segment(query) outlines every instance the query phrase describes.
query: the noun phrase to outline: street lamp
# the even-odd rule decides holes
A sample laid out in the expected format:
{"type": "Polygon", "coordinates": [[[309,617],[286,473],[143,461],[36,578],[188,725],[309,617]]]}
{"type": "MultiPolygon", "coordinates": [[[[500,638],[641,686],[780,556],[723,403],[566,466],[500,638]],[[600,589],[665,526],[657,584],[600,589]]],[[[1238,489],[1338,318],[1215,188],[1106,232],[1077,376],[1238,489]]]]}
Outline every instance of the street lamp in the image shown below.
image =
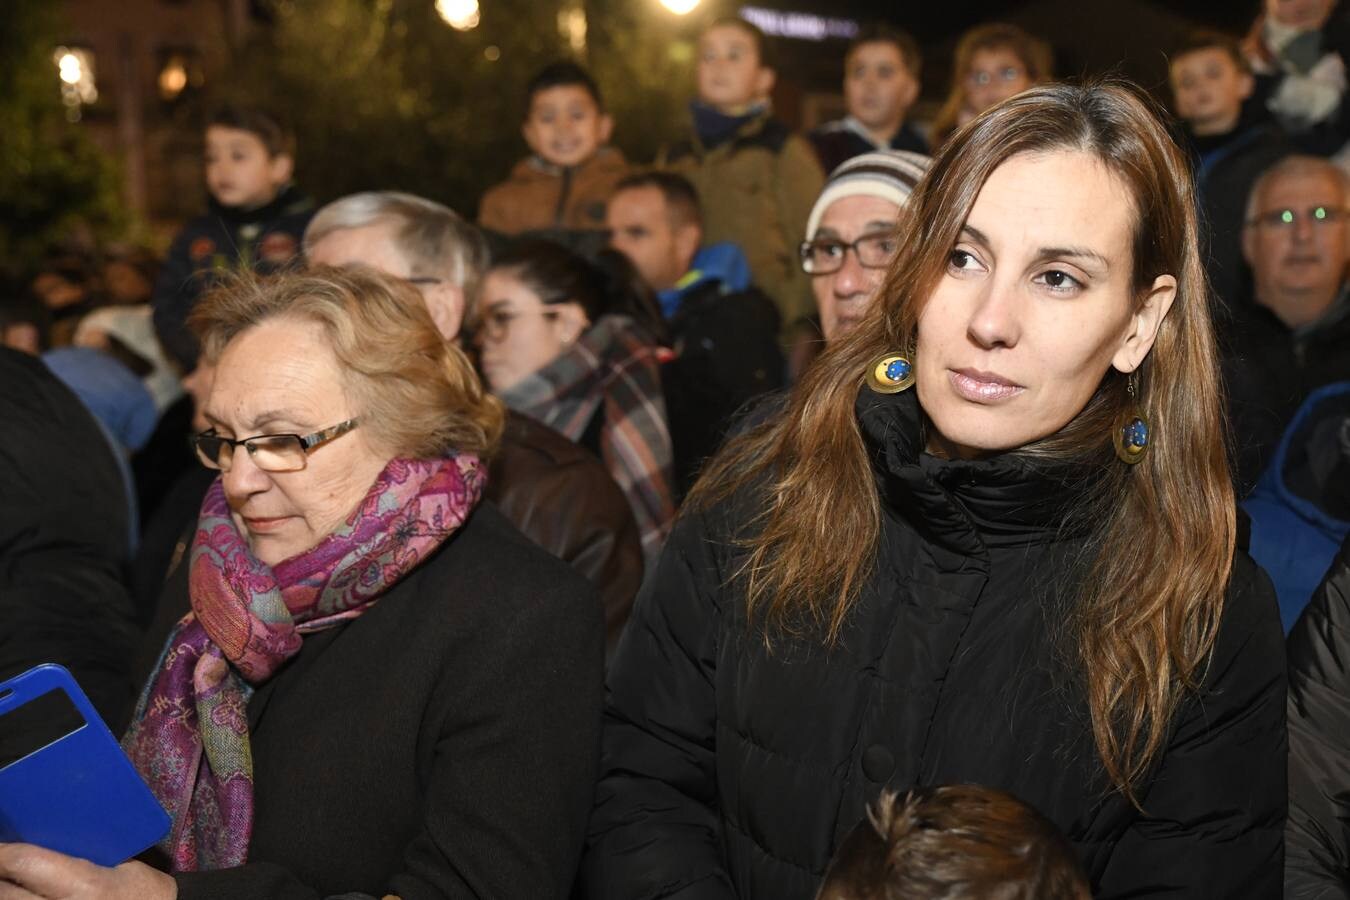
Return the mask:
{"type": "Polygon", "coordinates": [[[74,122],[79,121],[81,114],[81,105],[94,103],[99,97],[95,81],[93,54],[86,49],[75,47],[57,47],[52,57],[57,69],[63,103],[66,108],[68,121],[74,122]]]}
{"type": "Polygon", "coordinates": [[[669,11],[677,15],[686,15],[698,6],[701,0],[660,0],[661,4],[669,11]]]}
{"type": "Polygon", "coordinates": [[[451,27],[461,31],[468,31],[478,26],[480,22],[480,8],[478,0],[436,0],[435,8],[440,17],[451,27]]]}

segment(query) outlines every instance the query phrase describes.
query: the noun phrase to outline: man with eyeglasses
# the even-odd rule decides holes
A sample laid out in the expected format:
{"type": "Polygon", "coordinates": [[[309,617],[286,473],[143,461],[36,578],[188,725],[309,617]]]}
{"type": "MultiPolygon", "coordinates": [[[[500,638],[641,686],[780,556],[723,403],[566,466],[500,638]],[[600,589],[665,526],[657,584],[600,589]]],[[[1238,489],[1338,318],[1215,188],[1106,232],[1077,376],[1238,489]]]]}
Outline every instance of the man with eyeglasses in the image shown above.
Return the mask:
{"type": "Polygon", "coordinates": [[[1318,387],[1350,379],[1350,299],[1347,295],[1347,275],[1350,262],[1350,182],[1344,172],[1324,158],[1290,155],[1260,175],[1249,196],[1242,236],[1243,255],[1251,268],[1254,306],[1245,313],[1227,364],[1240,478],[1248,488],[1269,460],[1270,453],[1301,403],[1318,387]]]}
{"type": "MultiPolygon", "coordinates": [[[[597,458],[562,435],[528,417],[512,412],[508,416],[501,445],[490,467],[486,496],[528,537],[587,577],[598,588],[605,608],[608,649],[613,651],[643,576],[643,558],[637,527],[625,496],[597,458]]],[[[384,191],[353,194],[326,205],[316,213],[304,235],[304,253],[310,265],[366,265],[409,282],[419,289],[441,334],[449,341],[458,341],[477,287],[488,265],[487,245],[477,228],[443,205],[408,194],[384,191]]]]}
{"type": "Polygon", "coordinates": [[[806,239],[799,248],[802,269],[809,275],[818,310],[821,332],[827,343],[858,323],[875,297],[897,245],[897,223],[906,200],[931,163],[930,157],[907,151],[878,151],[849,159],[832,172],[808,219],[806,239]]]}

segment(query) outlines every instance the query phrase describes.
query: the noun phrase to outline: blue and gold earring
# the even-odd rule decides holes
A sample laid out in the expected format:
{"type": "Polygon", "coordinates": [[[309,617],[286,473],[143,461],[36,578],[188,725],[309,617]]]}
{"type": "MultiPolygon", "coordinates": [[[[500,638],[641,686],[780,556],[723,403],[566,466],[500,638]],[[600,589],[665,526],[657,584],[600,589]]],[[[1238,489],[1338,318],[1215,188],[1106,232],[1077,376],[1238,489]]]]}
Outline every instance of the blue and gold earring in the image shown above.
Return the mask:
{"type": "Polygon", "coordinates": [[[912,360],[913,352],[906,353],[888,353],[876,359],[867,369],[867,384],[875,392],[886,394],[899,393],[911,387],[915,381],[914,367],[912,360]]]}
{"type": "Polygon", "coordinates": [[[1129,408],[1118,421],[1113,433],[1115,451],[1118,459],[1133,466],[1142,460],[1151,442],[1152,434],[1148,421],[1137,408],[1137,394],[1138,370],[1130,374],[1127,381],[1127,393],[1130,398],[1129,408]]]}

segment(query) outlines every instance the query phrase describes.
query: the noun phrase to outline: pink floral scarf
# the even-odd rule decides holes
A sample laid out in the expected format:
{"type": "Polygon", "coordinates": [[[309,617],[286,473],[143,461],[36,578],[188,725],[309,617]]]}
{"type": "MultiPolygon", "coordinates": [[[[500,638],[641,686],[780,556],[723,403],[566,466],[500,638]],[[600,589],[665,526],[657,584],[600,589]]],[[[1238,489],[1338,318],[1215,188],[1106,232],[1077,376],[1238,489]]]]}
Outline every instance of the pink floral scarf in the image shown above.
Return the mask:
{"type": "Polygon", "coordinates": [[[434,551],[462,524],[482,494],[487,471],[473,455],[434,460],[395,459],[388,464],[347,522],[312,549],[269,568],[254,557],[234,524],[219,479],[204,500],[191,555],[189,587],[192,610],[175,628],[141,698],[122,744],[174,823],[161,847],[169,854],[173,871],[209,870],[243,864],[247,855],[253,823],[253,773],[246,708],[253,691],[301,648],[303,635],[331,628],[368,611],[384,593],[434,551]]]}

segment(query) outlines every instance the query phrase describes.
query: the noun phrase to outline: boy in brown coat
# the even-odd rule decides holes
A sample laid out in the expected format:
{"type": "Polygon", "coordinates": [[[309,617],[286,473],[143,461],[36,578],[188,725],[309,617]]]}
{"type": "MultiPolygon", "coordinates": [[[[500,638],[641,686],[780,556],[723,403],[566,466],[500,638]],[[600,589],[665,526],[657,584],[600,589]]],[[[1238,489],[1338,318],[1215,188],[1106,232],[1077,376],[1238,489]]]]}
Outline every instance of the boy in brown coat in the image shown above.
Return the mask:
{"type": "Polygon", "coordinates": [[[699,192],[707,242],[730,241],[739,245],[748,259],[755,282],[775,301],[785,333],[815,311],[809,282],[799,267],[797,251],[811,209],[825,181],[812,145],[772,116],[768,100],[776,75],[765,58],[766,38],[756,26],[739,18],[720,18],[708,26],[699,37],[698,97],[691,105],[694,128],[690,139],[667,149],[658,163],[689,178],[699,192]]]}
{"type": "Polygon", "coordinates": [[[611,117],[606,114],[597,84],[583,68],[571,62],[557,62],[542,69],[527,86],[527,115],[521,131],[533,154],[515,167],[508,179],[490,188],[481,201],[478,221],[482,227],[507,235],[542,230],[591,231],[604,229],[607,202],[617,182],[628,174],[628,166],[620,150],[606,146],[614,127],[611,117]]]}

